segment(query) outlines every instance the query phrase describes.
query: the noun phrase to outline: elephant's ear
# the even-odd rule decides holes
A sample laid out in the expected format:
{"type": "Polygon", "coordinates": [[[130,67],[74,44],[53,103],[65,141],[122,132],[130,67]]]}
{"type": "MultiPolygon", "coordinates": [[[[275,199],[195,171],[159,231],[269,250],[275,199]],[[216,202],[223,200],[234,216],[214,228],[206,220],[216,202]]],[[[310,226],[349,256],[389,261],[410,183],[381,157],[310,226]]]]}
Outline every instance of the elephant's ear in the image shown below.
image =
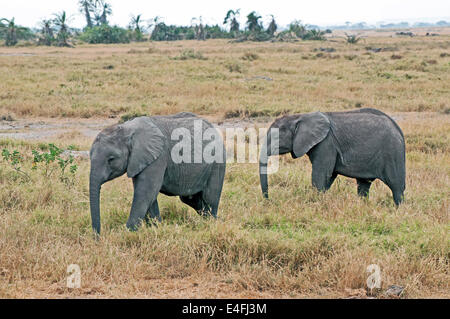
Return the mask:
{"type": "Polygon", "coordinates": [[[165,143],[165,137],[161,131],[149,117],[142,117],[134,120],[131,126],[132,133],[129,138],[130,153],[128,162],[127,173],[127,177],[134,177],[159,157],[163,151],[165,143]]]}
{"type": "Polygon", "coordinates": [[[293,145],[293,152],[294,158],[300,157],[307,153],[310,149],[323,140],[327,135],[330,129],[330,121],[322,112],[316,112],[303,115],[297,122],[296,127],[294,134],[293,145]]]}

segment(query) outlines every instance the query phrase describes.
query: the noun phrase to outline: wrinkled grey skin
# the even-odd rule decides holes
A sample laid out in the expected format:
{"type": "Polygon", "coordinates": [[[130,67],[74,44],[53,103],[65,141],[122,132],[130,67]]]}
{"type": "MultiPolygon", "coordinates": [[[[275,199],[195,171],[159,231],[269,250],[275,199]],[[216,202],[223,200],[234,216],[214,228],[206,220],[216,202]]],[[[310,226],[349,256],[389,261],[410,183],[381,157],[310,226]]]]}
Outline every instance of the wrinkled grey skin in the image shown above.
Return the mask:
{"type": "MultiPolygon", "coordinates": [[[[307,154],[312,164],[312,185],[322,192],[329,189],[338,174],[357,179],[358,189],[358,195],[367,197],[372,182],[377,178],[384,182],[392,191],[394,201],[397,206],[402,202],[405,185],[405,145],[403,133],[394,120],[382,112],[372,108],[366,108],[347,112],[319,112],[286,116],[276,119],[270,128],[279,128],[279,154],[291,153],[292,157],[296,158],[307,154]]],[[[271,153],[269,133],[267,139],[267,148],[263,148],[260,154],[260,179],[263,195],[268,199],[268,184],[265,172],[267,160],[271,153]]]]}
{"type": "MultiPolygon", "coordinates": [[[[152,218],[161,221],[157,198],[159,192],[171,196],[179,196],[182,201],[192,207],[201,215],[216,217],[225,173],[225,148],[223,147],[223,163],[207,163],[203,160],[199,163],[174,163],[171,157],[172,147],[180,141],[171,139],[172,131],[177,128],[187,128],[191,133],[192,145],[194,141],[193,133],[194,125],[194,120],[202,120],[203,131],[214,126],[191,113],[181,113],[170,116],[139,117],[127,122],[109,127],[100,132],[93,143],[90,152],[91,163],[90,178],[90,203],[92,226],[96,233],[100,234],[100,209],[99,205],[100,191],[102,184],[126,173],[133,180],[134,194],[130,215],[126,225],[131,230],[136,230],[143,220],[150,222],[152,218]]],[[[204,140],[203,146],[209,142],[204,140]]],[[[223,146],[223,141],[218,142],[223,146]]]]}

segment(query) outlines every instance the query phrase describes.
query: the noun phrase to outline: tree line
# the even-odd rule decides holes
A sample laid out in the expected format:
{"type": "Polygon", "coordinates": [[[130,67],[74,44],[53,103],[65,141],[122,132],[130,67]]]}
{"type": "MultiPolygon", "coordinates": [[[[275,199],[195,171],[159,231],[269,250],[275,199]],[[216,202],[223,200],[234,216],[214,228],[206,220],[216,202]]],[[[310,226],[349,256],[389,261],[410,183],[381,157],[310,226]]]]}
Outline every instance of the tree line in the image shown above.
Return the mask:
{"type": "Polygon", "coordinates": [[[202,17],[193,18],[189,26],[168,25],[158,16],[144,21],[142,14],[132,15],[128,27],[124,28],[114,25],[110,25],[109,18],[113,12],[111,4],[104,0],[78,0],[79,11],[84,15],[86,26],[81,30],[70,27],[70,18],[65,11],[53,14],[52,17],[41,21],[38,28],[32,29],[16,24],[14,18],[0,18],[0,38],[6,46],[14,46],[21,40],[35,42],[39,45],[69,47],[77,42],[96,43],[128,43],[132,41],[160,41],[222,39],[229,39],[235,41],[259,41],[278,40],[283,41],[296,38],[316,40],[323,40],[325,32],[318,29],[309,29],[299,21],[292,22],[287,30],[278,33],[278,26],[273,15],[269,24],[265,28],[261,16],[255,11],[250,12],[246,17],[245,26],[241,26],[239,22],[240,10],[229,10],[226,14],[222,24],[209,25],[203,23],[202,17]]]}

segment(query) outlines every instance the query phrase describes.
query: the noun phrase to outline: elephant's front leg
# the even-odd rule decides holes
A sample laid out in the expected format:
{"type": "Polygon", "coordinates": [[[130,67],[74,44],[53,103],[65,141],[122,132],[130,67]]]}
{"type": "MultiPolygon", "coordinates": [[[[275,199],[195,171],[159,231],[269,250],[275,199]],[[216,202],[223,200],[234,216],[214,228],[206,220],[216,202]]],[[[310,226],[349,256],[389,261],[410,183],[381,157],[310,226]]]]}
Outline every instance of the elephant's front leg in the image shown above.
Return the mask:
{"type": "Polygon", "coordinates": [[[138,175],[133,179],[134,191],[133,201],[129,218],[126,225],[128,229],[133,231],[137,229],[143,221],[148,210],[156,202],[158,194],[162,186],[165,168],[158,165],[151,165],[146,168],[138,175]]]}
{"type": "Polygon", "coordinates": [[[320,191],[326,191],[330,188],[338,174],[335,172],[335,168],[337,157],[337,150],[329,138],[320,143],[311,150],[308,155],[312,164],[312,183],[314,187],[320,191]]]}
{"type": "Polygon", "coordinates": [[[154,221],[156,220],[159,222],[161,222],[161,218],[157,198],[156,198],[151,205],[148,210],[145,216],[145,220],[148,226],[149,225],[154,225],[154,221]]]}

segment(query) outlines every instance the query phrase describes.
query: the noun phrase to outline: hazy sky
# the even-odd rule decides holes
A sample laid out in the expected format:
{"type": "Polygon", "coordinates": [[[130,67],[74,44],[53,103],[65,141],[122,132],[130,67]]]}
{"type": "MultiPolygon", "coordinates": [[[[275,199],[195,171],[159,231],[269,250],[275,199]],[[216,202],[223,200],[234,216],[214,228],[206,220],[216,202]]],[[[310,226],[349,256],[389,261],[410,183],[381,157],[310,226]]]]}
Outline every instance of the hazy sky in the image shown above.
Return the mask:
{"type": "MultiPolygon", "coordinates": [[[[160,16],[167,24],[177,24],[190,25],[192,17],[202,16],[205,23],[217,23],[221,24],[226,13],[230,9],[241,9],[241,23],[245,22],[245,16],[255,9],[267,22],[270,14],[274,15],[279,25],[284,26],[293,20],[299,19],[304,23],[321,25],[342,24],[348,21],[353,23],[364,21],[369,23],[399,21],[427,21],[434,22],[441,19],[450,20],[450,0],[307,0],[275,0],[269,1],[259,0],[228,0],[224,1],[202,0],[159,1],[127,0],[110,0],[106,2],[112,3],[113,14],[110,18],[110,23],[126,26],[132,14],[143,14],[143,19],[149,19],[155,16],[160,16]]],[[[41,19],[51,17],[53,13],[65,10],[71,17],[71,27],[84,27],[85,23],[83,15],[78,11],[78,0],[0,0],[0,17],[16,17],[16,23],[31,27],[36,27],[41,19]]]]}

